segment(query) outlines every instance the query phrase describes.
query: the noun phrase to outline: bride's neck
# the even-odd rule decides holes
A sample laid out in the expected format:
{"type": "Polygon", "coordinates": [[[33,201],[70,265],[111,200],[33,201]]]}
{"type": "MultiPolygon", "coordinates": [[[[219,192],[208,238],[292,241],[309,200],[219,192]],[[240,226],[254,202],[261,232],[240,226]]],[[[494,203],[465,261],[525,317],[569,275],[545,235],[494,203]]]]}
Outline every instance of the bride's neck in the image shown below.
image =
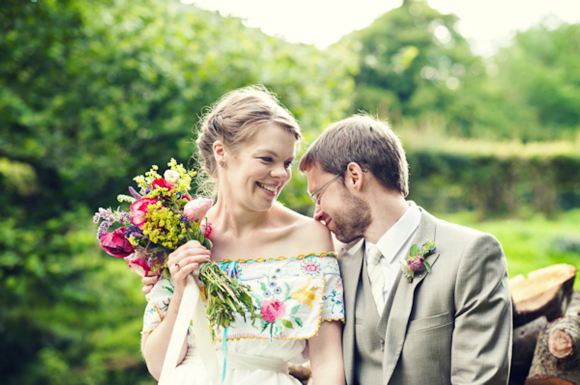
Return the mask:
{"type": "Polygon", "coordinates": [[[233,204],[229,204],[219,200],[216,204],[208,213],[208,218],[215,229],[219,229],[220,234],[228,233],[235,237],[242,237],[258,229],[262,229],[269,221],[272,209],[264,211],[250,211],[242,207],[233,204]]]}

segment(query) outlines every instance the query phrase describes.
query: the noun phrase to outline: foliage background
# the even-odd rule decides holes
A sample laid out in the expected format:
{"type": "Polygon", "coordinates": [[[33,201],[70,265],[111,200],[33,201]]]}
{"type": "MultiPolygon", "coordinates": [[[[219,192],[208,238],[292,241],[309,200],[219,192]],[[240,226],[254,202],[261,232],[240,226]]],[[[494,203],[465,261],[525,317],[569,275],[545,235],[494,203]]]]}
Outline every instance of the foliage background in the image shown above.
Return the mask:
{"type": "MultiPolygon", "coordinates": [[[[559,262],[578,265],[580,254],[580,68],[580,25],[538,26],[517,34],[511,45],[490,59],[473,55],[466,40],[454,29],[455,15],[443,15],[419,1],[405,1],[402,6],[377,18],[373,24],[323,51],[312,46],[291,44],[244,26],[242,22],[175,1],[5,0],[0,5],[0,301],[0,370],[5,384],[153,384],[138,350],[141,316],[145,303],[138,278],[123,265],[100,251],[91,217],[96,208],[113,203],[132,176],[142,173],[152,164],[164,165],[172,155],[190,166],[197,119],[221,94],[244,85],[260,83],[273,90],[300,121],[308,143],[327,125],[362,109],[389,121],[405,143],[411,167],[411,198],[442,217],[496,234],[504,246],[511,276],[559,262]]],[[[280,198],[288,206],[305,213],[311,212],[304,176],[296,174],[280,198]]]]}

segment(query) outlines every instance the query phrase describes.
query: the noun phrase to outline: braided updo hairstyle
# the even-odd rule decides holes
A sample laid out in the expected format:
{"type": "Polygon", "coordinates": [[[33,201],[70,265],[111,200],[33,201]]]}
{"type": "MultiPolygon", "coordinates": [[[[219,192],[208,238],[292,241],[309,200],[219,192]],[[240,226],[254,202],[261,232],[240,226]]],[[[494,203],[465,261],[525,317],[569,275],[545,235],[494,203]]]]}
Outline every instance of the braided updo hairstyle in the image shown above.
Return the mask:
{"type": "Polygon", "coordinates": [[[295,137],[297,141],[301,140],[300,127],[289,111],[279,103],[277,97],[263,86],[249,86],[229,92],[222,96],[202,118],[200,122],[200,132],[196,142],[204,169],[208,176],[215,181],[218,173],[216,160],[213,153],[213,144],[218,140],[222,142],[227,149],[235,153],[239,146],[251,139],[261,128],[269,124],[277,124],[295,137]]]}

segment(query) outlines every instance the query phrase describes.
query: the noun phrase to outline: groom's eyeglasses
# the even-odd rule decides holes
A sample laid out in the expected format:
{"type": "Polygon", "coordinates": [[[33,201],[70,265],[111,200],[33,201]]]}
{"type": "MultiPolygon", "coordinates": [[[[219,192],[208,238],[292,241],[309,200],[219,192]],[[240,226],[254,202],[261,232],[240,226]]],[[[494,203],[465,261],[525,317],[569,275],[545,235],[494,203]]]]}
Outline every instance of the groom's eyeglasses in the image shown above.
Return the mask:
{"type": "Polygon", "coordinates": [[[320,200],[323,190],[335,180],[343,175],[339,174],[337,175],[336,175],[327,182],[320,187],[310,195],[310,197],[312,201],[316,206],[320,205],[320,200]]]}

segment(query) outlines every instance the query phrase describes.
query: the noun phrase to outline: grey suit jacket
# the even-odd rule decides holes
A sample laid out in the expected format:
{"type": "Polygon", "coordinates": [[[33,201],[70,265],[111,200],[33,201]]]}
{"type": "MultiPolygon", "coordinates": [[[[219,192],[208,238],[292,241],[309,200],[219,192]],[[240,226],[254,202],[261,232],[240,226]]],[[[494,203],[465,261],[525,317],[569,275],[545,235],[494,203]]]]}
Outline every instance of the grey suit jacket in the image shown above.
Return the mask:
{"type": "MultiPolygon", "coordinates": [[[[422,209],[420,225],[413,243],[420,246],[429,239],[434,239],[436,246],[435,253],[427,258],[432,266],[431,274],[421,270],[416,273],[413,282],[409,283],[400,272],[390,293],[376,329],[378,337],[384,339],[384,349],[382,353],[382,372],[380,384],[410,385],[461,384],[506,384],[508,380],[512,340],[512,312],[505,257],[500,244],[493,236],[437,219],[422,209]]],[[[345,372],[348,385],[358,385],[359,381],[355,377],[355,300],[363,259],[363,247],[355,247],[350,250],[344,248],[338,253],[344,284],[346,319],[343,334],[343,349],[345,372]]]]}

